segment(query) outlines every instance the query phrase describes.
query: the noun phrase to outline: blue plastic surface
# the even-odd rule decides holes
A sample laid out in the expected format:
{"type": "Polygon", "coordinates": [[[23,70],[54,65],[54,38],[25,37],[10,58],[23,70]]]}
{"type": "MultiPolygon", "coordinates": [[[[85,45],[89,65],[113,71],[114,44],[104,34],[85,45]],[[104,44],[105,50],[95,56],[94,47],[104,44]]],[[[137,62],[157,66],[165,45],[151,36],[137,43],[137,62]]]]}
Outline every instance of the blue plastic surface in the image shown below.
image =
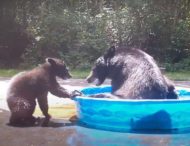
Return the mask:
{"type": "Polygon", "coordinates": [[[91,95],[101,93],[111,93],[112,89],[111,86],[107,86],[103,87],[97,87],[85,88],[82,90],[80,91],[84,94],[87,95],[91,95]]]}
{"type": "Polygon", "coordinates": [[[87,96],[79,96],[75,99],[77,106],[77,111],[78,117],[80,122],[90,127],[114,131],[147,130],[178,130],[188,128],[190,128],[190,89],[186,88],[181,88],[176,91],[180,95],[180,99],[174,100],[130,100],[118,99],[96,98],[88,97],[88,95],[96,94],[101,93],[107,93],[111,92],[111,87],[97,87],[93,88],[86,88],[80,91],[87,96]]]}

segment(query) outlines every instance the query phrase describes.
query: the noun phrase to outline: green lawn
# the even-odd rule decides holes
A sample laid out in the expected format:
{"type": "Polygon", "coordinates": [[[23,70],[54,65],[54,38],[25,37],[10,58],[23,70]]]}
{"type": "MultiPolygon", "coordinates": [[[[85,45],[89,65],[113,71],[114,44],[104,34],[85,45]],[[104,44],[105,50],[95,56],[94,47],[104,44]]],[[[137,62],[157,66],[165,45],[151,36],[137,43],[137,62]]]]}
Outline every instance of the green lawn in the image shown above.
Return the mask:
{"type": "MultiPolygon", "coordinates": [[[[52,115],[53,118],[59,118],[66,119],[70,119],[71,117],[76,115],[76,111],[75,104],[66,104],[64,105],[60,104],[62,105],[58,105],[50,106],[49,109],[49,114],[52,115]]],[[[37,109],[36,107],[34,115],[37,116],[43,116],[41,111],[39,107],[37,105],[37,109]]]]}
{"type": "Polygon", "coordinates": [[[22,71],[23,70],[13,69],[0,69],[0,77],[11,77],[16,74],[22,71]]]}
{"type": "Polygon", "coordinates": [[[81,70],[71,70],[71,75],[72,73],[73,78],[80,78],[84,79],[85,78],[89,75],[90,71],[90,69],[84,69],[86,70],[79,69],[81,70]]]}
{"type": "Polygon", "coordinates": [[[190,81],[190,71],[183,71],[179,72],[167,72],[166,75],[168,77],[172,80],[181,81],[190,81]]]}
{"type": "MultiPolygon", "coordinates": [[[[74,79],[75,78],[86,78],[88,75],[90,71],[90,69],[83,69],[85,70],[79,69],[74,69],[76,70],[72,70],[70,71],[74,79]]],[[[11,77],[16,74],[24,70],[18,69],[0,69],[0,77],[11,77]]]]}
{"type": "MultiPolygon", "coordinates": [[[[171,80],[186,81],[190,81],[190,71],[183,71],[179,72],[166,72],[166,76],[168,76],[171,80]]],[[[86,70],[78,69],[74,69],[76,70],[71,70],[71,75],[72,73],[73,78],[86,78],[90,72],[90,69],[84,69],[86,70]]],[[[11,77],[17,73],[22,71],[23,70],[11,69],[0,69],[0,77],[11,77]]]]}

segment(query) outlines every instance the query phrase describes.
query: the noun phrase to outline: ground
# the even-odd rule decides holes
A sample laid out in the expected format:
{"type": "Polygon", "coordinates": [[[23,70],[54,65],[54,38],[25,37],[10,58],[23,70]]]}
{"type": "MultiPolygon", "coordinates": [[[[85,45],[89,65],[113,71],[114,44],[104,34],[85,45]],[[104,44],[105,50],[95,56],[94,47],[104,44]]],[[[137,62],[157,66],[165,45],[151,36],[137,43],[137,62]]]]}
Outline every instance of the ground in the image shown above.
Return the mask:
{"type": "MultiPolygon", "coordinates": [[[[9,80],[9,78],[1,78],[0,81],[0,125],[1,129],[0,136],[0,146],[63,146],[111,146],[125,146],[127,145],[140,146],[190,146],[190,133],[186,132],[177,134],[152,134],[130,133],[123,133],[107,131],[99,130],[83,127],[77,124],[77,121],[75,117],[76,113],[74,100],[66,99],[59,99],[51,95],[49,95],[50,112],[53,118],[52,119],[49,127],[30,127],[26,128],[12,127],[7,125],[9,114],[4,97],[5,97],[6,92],[9,80]]],[[[81,79],[73,79],[71,80],[64,81],[64,85],[67,89],[71,90],[78,89],[89,86],[93,86],[91,83],[90,85],[81,79]]],[[[176,84],[181,86],[190,87],[190,82],[175,82],[176,84]]],[[[40,116],[40,112],[38,109],[35,114],[40,116]]],[[[106,84],[109,84],[109,81],[106,81],[106,84]]],[[[60,81],[61,85],[63,82],[60,81]]]]}

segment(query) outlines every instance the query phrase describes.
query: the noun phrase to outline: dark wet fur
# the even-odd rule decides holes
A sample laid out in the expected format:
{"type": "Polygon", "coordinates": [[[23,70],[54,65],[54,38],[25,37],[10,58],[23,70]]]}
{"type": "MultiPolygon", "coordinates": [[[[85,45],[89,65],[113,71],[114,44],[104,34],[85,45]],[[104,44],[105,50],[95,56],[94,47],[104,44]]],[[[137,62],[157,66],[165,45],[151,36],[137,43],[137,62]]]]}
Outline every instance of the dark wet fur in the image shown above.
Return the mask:
{"type": "Polygon", "coordinates": [[[160,70],[154,59],[149,55],[143,51],[135,48],[130,49],[122,47],[115,49],[115,47],[111,47],[108,51],[106,51],[104,55],[97,59],[96,63],[92,68],[91,74],[87,78],[87,82],[91,82],[97,78],[100,86],[106,78],[111,78],[112,90],[113,88],[112,94],[119,98],[130,99],[177,99],[178,97],[175,92],[175,88],[172,82],[163,75],[160,70]]]}

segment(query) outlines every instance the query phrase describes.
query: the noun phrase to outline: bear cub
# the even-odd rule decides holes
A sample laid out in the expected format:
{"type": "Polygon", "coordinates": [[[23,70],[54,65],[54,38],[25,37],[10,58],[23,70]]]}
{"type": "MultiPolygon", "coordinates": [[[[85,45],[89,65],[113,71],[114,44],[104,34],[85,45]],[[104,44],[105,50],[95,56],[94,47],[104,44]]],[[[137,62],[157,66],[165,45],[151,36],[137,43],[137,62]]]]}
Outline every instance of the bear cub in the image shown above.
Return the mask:
{"type": "Polygon", "coordinates": [[[42,124],[42,126],[47,126],[50,118],[51,118],[50,114],[48,112],[48,103],[47,98],[48,92],[51,92],[53,95],[64,98],[73,96],[70,93],[60,86],[56,79],[56,76],[65,79],[71,78],[71,76],[65,64],[62,60],[54,58],[47,58],[45,63],[29,71],[23,72],[22,72],[16,75],[11,79],[9,88],[7,94],[7,103],[10,110],[11,114],[9,121],[9,124],[15,126],[34,126],[38,119],[33,116],[36,104],[36,98],[37,100],[40,108],[42,112],[45,117],[45,119],[42,124]]]}
{"type": "MultiPolygon", "coordinates": [[[[110,78],[112,87],[112,95],[108,96],[110,98],[139,99],[177,99],[178,97],[175,92],[175,88],[172,82],[163,75],[162,74],[158,66],[153,58],[142,50],[132,48],[130,49],[122,47],[116,49],[114,46],[106,50],[105,54],[97,59],[93,68],[90,74],[87,78],[88,83],[94,82],[97,78],[97,85],[101,85],[106,78],[110,78]]],[[[107,97],[106,94],[102,96],[107,97]]],[[[98,94],[97,97],[101,97],[98,94]]]]}

